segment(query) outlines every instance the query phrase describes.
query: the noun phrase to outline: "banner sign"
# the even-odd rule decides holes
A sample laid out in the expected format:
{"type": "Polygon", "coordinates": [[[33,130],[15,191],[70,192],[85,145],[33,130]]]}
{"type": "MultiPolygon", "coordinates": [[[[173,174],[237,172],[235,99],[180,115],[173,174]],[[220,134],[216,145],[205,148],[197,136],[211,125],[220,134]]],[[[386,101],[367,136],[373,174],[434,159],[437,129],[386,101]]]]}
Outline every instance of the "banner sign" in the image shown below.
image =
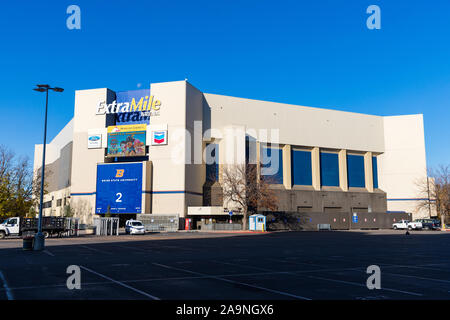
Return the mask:
{"type": "Polygon", "coordinates": [[[152,131],[152,137],[151,144],[154,145],[167,145],[167,130],[163,130],[161,131],[152,131]]]}
{"type": "Polygon", "coordinates": [[[116,100],[109,104],[103,101],[98,103],[96,110],[96,115],[110,115],[115,117],[115,123],[119,125],[130,124],[149,124],[151,116],[160,116],[160,110],[161,102],[151,95],[150,94],[150,89],[143,89],[141,90],[137,90],[118,92],[116,94],[116,100]]]}
{"type": "Polygon", "coordinates": [[[102,146],[102,135],[100,134],[88,134],[88,149],[94,149],[101,148],[102,146]]]}
{"type": "Polygon", "coordinates": [[[142,203],[142,173],[143,167],[142,163],[119,163],[115,164],[97,164],[97,171],[96,196],[96,214],[107,214],[109,206],[109,212],[113,214],[122,213],[141,213],[142,203]]]}
{"type": "Polygon", "coordinates": [[[109,126],[107,132],[108,132],[107,155],[109,157],[119,157],[142,156],[146,155],[146,124],[139,124],[137,125],[129,125],[113,126],[109,126]]]}

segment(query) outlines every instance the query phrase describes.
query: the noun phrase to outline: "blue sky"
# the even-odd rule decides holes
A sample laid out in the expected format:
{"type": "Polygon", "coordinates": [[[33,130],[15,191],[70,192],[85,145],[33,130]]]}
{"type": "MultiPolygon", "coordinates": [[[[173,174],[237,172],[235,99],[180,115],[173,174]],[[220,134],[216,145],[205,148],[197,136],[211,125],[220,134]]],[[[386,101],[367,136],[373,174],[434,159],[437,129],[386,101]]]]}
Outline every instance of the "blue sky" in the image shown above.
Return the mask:
{"type": "Polygon", "coordinates": [[[66,88],[63,94],[50,94],[48,138],[53,138],[73,116],[74,90],[107,87],[117,91],[138,89],[138,83],[147,88],[150,83],[186,79],[204,92],[380,115],[424,114],[428,166],[449,163],[450,76],[450,0],[398,0],[381,1],[377,0],[253,1],[193,0],[189,1],[145,0],[124,1],[120,0],[58,1],[41,0],[26,2],[3,2],[0,7],[0,35],[1,39],[0,64],[0,106],[2,122],[0,142],[12,148],[20,155],[33,156],[34,144],[42,142],[44,96],[31,90],[36,83],[48,83],[66,88]],[[367,30],[366,25],[366,9],[371,3],[381,7],[381,30],[367,30]],[[66,9],[71,3],[81,7],[81,30],[68,30],[66,26],[66,9]]]}

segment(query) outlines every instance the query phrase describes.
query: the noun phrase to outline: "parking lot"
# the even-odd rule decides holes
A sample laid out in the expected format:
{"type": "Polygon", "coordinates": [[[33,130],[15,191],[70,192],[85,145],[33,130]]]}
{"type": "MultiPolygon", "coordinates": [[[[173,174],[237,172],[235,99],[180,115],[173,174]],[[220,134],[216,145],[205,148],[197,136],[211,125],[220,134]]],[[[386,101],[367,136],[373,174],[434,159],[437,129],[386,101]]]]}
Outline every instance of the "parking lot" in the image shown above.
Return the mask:
{"type": "Polygon", "coordinates": [[[152,234],[142,236],[84,237],[60,239],[47,239],[45,252],[27,252],[22,250],[21,239],[0,240],[0,299],[159,299],[163,300],[182,299],[261,299],[265,300],[288,299],[312,300],[321,299],[450,299],[450,233],[441,232],[413,231],[408,237],[404,231],[378,231],[286,232],[259,234],[183,233],[152,234]],[[378,265],[381,270],[381,290],[369,290],[365,284],[369,275],[365,272],[369,265],[378,265]],[[66,285],[67,276],[66,270],[69,265],[78,265],[81,270],[81,289],[69,290],[66,285]]]}

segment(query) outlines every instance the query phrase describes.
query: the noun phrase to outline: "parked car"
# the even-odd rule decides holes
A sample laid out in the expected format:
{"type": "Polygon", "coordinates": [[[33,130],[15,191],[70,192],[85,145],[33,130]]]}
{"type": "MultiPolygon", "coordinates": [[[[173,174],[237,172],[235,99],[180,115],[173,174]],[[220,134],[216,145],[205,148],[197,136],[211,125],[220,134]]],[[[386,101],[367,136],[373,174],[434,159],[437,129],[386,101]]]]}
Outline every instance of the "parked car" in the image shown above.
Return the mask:
{"type": "Polygon", "coordinates": [[[127,220],[125,226],[125,230],[126,234],[145,234],[145,228],[142,222],[138,220],[127,220]]]}
{"type": "Polygon", "coordinates": [[[421,222],[422,224],[423,229],[430,230],[439,230],[441,227],[441,223],[439,220],[435,219],[416,219],[415,221],[421,222]]]}
{"type": "Polygon", "coordinates": [[[415,221],[411,222],[408,220],[400,220],[400,221],[395,223],[392,225],[393,229],[404,229],[413,230],[411,229],[417,230],[421,230],[422,228],[422,223],[420,222],[415,221]]]}

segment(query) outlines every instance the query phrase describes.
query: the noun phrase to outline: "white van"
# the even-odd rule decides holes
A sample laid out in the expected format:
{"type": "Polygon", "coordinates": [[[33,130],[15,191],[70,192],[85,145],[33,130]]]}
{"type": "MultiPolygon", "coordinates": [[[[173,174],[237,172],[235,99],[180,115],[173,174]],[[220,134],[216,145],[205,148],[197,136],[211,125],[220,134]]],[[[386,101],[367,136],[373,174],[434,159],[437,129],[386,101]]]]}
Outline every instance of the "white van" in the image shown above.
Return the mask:
{"type": "Polygon", "coordinates": [[[127,220],[125,226],[125,230],[126,234],[145,234],[145,228],[142,222],[138,220],[136,220],[130,219],[132,220],[127,220]]]}

